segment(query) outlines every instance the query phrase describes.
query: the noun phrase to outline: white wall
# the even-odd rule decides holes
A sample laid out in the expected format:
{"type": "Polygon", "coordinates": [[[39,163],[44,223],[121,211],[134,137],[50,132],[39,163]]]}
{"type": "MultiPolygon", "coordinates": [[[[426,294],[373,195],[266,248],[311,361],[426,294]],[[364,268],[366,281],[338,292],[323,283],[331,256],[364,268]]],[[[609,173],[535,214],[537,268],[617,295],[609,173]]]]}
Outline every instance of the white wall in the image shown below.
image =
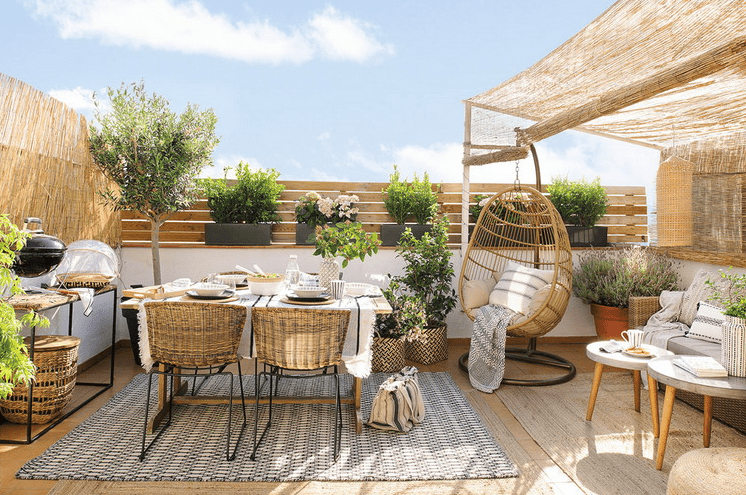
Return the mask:
{"type": "MultiPolygon", "coordinates": [[[[312,255],[313,249],[309,247],[292,246],[287,248],[161,248],[162,280],[167,281],[185,277],[196,281],[209,273],[234,270],[236,263],[249,268],[255,263],[268,272],[283,272],[290,254],[297,254],[301,271],[317,272],[321,258],[312,255]]],[[[82,337],[80,356],[82,362],[105,349],[110,341],[112,295],[108,294],[94,298],[94,313],[89,317],[82,316],[81,302],[75,303],[74,316],[74,335],[82,337]]],[[[352,261],[343,271],[345,281],[364,281],[382,286],[386,285],[386,274],[400,274],[403,262],[393,249],[381,249],[378,253],[364,262],[352,261]]],[[[558,326],[546,335],[556,337],[595,337],[593,322],[588,306],[572,296],[564,317],[558,326]]],[[[125,248],[121,250],[122,262],[121,285],[128,287],[134,284],[153,285],[149,248],[125,248]]],[[[471,336],[472,323],[458,307],[447,318],[449,338],[467,338],[471,336]]],[[[707,268],[714,272],[723,267],[694,262],[680,262],[681,288],[686,288],[699,268],[707,268]]],[[[61,308],[45,314],[53,321],[50,329],[43,329],[40,333],[67,334],[67,308],[61,308]]],[[[117,340],[129,339],[128,330],[121,311],[117,311],[117,340]]],[[[455,250],[452,258],[456,274],[453,287],[457,289],[457,279],[461,266],[461,251],[455,250]]],[[[573,251],[574,258],[583,251],[573,251]]],[[[742,273],[746,270],[733,270],[742,273]]]]}

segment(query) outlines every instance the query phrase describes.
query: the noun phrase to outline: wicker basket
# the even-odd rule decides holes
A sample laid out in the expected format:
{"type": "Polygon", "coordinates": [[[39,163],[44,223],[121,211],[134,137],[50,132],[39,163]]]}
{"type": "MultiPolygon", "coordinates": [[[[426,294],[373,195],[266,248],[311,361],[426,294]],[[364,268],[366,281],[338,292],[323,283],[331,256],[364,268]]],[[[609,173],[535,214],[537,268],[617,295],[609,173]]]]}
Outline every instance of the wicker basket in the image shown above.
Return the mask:
{"type": "Polygon", "coordinates": [[[107,287],[114,278],[102,274],[94,273],[63,273],[61,274],[56,274],[57,282],[68,288],[90,288],[97,289],[107,287]]]}
{"type": "Polygon", "coordinates": [[[404,341],[397,338],[388,338],[374,337],[372,348],[372,372],[396,372],[401,370],[405,365],[405,360],[404,341]]]}
{"type": "MultiPolygon", "coordinates": [[[[37,368],[33,390],[33,403],[31,419],[33,424],[45,424],[58,418],[71,399],[76,380],[78,352],[80,339],[75,337],[61,336],[37,336],[35,340],[34,353],[34,363],[37,368]]],[[[28,386],[20,384],[14,388],[11,396],[4,400],[0,400],[0,412],[9,422],[26,424],[28,408],[28,386]]],[[[30,346],[30,338],[26,338],[26,345],[30,346]]]]}
{"type": "Polygon", "coordinates": [[[436,328],[425,328],[424,332],[426,339],[419,341],[407,342],[405,346],[405,354],[407,359],[425,365],[447,360],[448,354],[447,327],[444,326],[436,328]]]}

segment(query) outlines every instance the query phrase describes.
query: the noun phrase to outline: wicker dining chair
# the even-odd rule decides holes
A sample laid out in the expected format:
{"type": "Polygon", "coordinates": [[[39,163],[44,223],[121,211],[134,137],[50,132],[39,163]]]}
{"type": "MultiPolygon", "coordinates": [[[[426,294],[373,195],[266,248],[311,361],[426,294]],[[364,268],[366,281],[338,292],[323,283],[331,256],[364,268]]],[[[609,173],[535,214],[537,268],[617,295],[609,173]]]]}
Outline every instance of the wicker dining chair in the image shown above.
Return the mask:
{"type": "Polygon", "coordinates": [[[247,418],[240,360],[237,352],[247,316],[246,306],[200,302],[150,301],[144,304],[150,351],[153,361],[164,366],[163,371],[155,365],[148,377],[148,391],[146,399],[145,418],[140,458],[141,462],[150,448],[160,437],[172,421],[172,401],[174,393],[174,377],[180,377],[206,380],[214,375],[229,376],[230,387],[229,392],[226,457],[229,461],[235,459],[236,453],[247,424],[247,418]],[[167,375],[170,379],[170,392],[167,421],[146,446],[147,428],[153,375],[167,375]],[[231,434],[234,374],[225,370],[228,364],[237,363],[243,413],[243,423],[235,447],[231,453],[231,434]],[[194,373],[184,373],[183,370],[192,370],[194,373]]]}
{"type": "Polygon", "coordinates": [[[341,433],[342,423],[338,366],[341,362],[342,352],[350,318],[350,310],[295,308],[253,307],[251,319],[256,349],[255,374],[256,403],[254,429],[254,446],[251,459],[254,460],[260,444],[271,426],[273,402],[273,382],[280,377],[284,378],[312,378],[327,374],[330,368],[335,381],[335,416],[333,457],[335,462],[338,458],[341,445],[341,433]],[[269,376],[269,391],[268,398],[269,412],[267,422],[260,437],[258,433],[259,413],[259,402],[261,393],[260,376],[269,376]],[[263,362],[264,371],[259,373],[258,363],[263,362]],[[283,371],[304,372],[303,374],[290,374],[283,371]]]}

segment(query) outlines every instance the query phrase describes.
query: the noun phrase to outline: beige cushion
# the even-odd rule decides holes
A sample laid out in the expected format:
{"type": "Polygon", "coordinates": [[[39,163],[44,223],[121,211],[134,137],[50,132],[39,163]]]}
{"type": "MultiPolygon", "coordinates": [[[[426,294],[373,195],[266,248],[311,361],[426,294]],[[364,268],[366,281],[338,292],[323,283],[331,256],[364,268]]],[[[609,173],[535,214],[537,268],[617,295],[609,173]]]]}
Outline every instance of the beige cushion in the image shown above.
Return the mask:
{"type": "Polygon", "coordinates": [[[701,301],[694,320],[687,335],[689,337],[717,343],[722,343],[722,325],[725,319],[722,309],[704,301],[701,301]]]}
{"type": "Polygon", "coordinates": [[[684,293],[682,300],[681,312],[679,316],[678,320],[690,327],[695,319],[699,302],[703,300],[713,304],[715,303],[708,298],[712,295],[712,291],[705,283],[708,279],[713,281],[719,287],[726,288],[728,283],[720,277],[720,273],[713,271],[704,269],[700,269],[696,274],[693,280],[684,293]]]}
{"type": "Polygon", "coordinates": [[[462,303],[465,310],[469,310],[481,307],[489,304],[489,299],[490,293],[495,286],[495,279],[491,278],[484,280],[471,280],[464,283],[462,287],[462,303]]]}
{"type": "Polygon", "coordinates": [[[554,274],[553,270],[538,270],[513,263],[509,263],[488,299],[490,304],[503,306],[517,313],[528,314],[534,294],[540,289],[551,282],[554,274]]]}

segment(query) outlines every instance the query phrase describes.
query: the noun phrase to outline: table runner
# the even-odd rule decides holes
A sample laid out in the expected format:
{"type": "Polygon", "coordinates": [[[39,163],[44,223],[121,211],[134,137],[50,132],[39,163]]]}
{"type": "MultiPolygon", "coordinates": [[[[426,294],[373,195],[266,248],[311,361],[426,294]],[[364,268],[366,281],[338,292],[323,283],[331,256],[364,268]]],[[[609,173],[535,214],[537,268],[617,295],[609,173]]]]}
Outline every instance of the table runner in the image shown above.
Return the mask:
{"type": "MultiPolygon", "coordinates": [[[[371,351],[375,319],[375,307],[370,297],[344,297],[341,301],[330,304],[301,306],[283,302],[284,293],[273,296],[257,296],[241,290],[235,292],[239,300],[229,303],[244,305],[247,309],[247,317],[238,352],[241,357],[249,359],[254,356],[253,341],[253,332],[251,326],[251,308],[255,306],[266,307],[283,307],[351,310],[350,322],[343,350],[342,359],[348,372],[357,378],[366,378],[371,372],[371,351]]],[[[146,320],[143,303],[150,300],[145,298],[140,304],[138,314],[140,346],[140,356],[143,368],[149,372],[154,363],[150,354],[146,320]]],[[[177,301],[182,298],[173,298],[168,300],[177,301]]]]}

